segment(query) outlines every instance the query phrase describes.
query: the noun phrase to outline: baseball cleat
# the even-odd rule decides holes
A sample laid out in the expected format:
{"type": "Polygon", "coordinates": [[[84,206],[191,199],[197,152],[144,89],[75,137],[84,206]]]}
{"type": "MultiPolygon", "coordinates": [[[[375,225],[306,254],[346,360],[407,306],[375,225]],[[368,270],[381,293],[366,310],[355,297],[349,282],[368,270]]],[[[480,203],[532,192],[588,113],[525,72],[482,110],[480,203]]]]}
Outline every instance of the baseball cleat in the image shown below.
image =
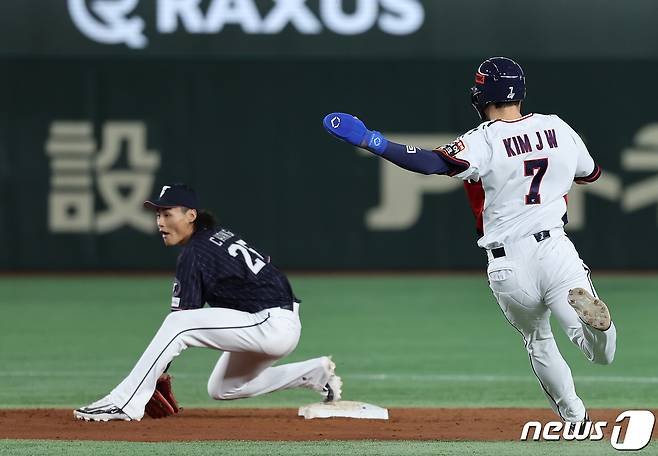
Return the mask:
{"type": "Polygon", "coordinates": [[[128,415],[123,412],[123,410],[111,403],[106,397],[85,407],[74,410],[73,414],[76,419],[88,421],[103,421],[105,422],[113,420],[131,421],[132,420],[128,415]]]}
{"type": "Polygon", "coordinates": [[[611,319],[609,311],[606,305],[599,299],[594,297],[586,290],[582,288],[574,288],[568,292],[568,302],[574,309],[582,321],[588,325],[598,330],[605,331],[611,327],[611,319]]]}
{"type": "Polygon", "coordinates": [[[586,411],[584,419],[578,422],[565,422],[565,428],[567,428],[569,433],[573,435],[575,434],[584,435],[590,435],[593,430],[592,422],[589,416],[586,411]],[[589,424],[589,430],[588,427],[588,422],[589,424]]]}
{"type": "Polygon", "coordinates": [[[328,357],[328,363],[327,368],[329,372],[329,378],[327,382],[322,391],[322,393],[325,397],[324,402],[335,402],[341,400],[342,390],[342,379],[335,374],[335,363],[328,357]]]}

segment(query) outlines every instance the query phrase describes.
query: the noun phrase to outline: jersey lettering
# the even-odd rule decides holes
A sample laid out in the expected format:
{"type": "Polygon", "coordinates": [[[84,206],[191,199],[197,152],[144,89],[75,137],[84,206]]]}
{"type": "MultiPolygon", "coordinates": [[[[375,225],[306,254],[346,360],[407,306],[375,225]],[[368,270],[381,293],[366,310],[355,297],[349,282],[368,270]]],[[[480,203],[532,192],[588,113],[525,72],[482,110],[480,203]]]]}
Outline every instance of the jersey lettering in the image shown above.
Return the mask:
{"type": "Polygon", "coordinates": [[[556,134],[554,129],[550,129],[552,130],[544,130],[544,131],[549,147],[552,148],[558,147],[556,134]]]}
{"type": "MultiPolygon", "coordinates": [[[[507,157],[513,157],[522,154],[533,152],[533,147],[530,138],[527,134],[517,135],[501,139],[506,152],[507,157]]],[[[547,143],[550,148],[556,148],[558,147],[556,134],[554,129],[549,130],[544,130],[544,134],[546,138],[547,143]]],[[[535,145],[536,150],[541,150],[545,147],[540,133],[541,132],[537,131],[535,133],[538,141],[535,145]]]]}
{"type": "Polygon", "coordinates": [[[209,239],[210,241],[216,245],[221,247],[226,241],[236,235],[230,231],[225,229],[223,229],[213,234],[209,239]]]}

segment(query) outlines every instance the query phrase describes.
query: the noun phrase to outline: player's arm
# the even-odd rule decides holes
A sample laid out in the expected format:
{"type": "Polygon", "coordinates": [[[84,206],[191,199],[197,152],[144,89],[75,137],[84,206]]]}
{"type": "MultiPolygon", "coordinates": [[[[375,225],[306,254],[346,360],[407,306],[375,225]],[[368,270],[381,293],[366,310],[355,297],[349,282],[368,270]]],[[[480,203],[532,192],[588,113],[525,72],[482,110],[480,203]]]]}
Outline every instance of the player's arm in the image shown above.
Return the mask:
{"type": "Polygon", "coordinates": [[[455,164],[444,158],[440,153],[419,148],[412,146],[395,143],[386,139],[380,132],[368,130],[362,121],[352,115],[344,113],[332,113],[324,117],[323,124],[324,128],[332,135],[355,146],[365,149],[407,170],[425,175],[434,174],[452,174],[455,170],[455,164]]]}
{"type": "Polygon", "coordinates": [[[587,175],[579,176],[577,174],[573,181],[577,184],[587,184],[591,183],[595,181],[600,177],[602,172],[601,167],[592,160],[593,167],[593,171],[587,175]]]}
{"type": "Polygon", "coordinates": [[[577,184],[588,184],[597,180],[601,175],[601,168],[593,159],[584,143],[578,134],[572,131],[572,138],[576,144],[578,151],[578,158],[574,181],[577,184]]]}
{"type": "Polygon", "coordinates": [[[195,252],[191,249],[185,247],[178,259],[176,267],[176,279],[173,289],[171,307],[171,312],[176,311],[201,308],[204,306],[203,295],[203,284],[202,275],[195,252]]]}
{"type": "Polygon", "coordinates": [[[571,139],[573,141],[578,152],[577,164],[574,179],[575,184],[588,184],[597,180],[601,175],[601,168],[594,160],[591,156],[586,146],[581,138],[567,123],[560,119],[567,128],[571,139]]]}

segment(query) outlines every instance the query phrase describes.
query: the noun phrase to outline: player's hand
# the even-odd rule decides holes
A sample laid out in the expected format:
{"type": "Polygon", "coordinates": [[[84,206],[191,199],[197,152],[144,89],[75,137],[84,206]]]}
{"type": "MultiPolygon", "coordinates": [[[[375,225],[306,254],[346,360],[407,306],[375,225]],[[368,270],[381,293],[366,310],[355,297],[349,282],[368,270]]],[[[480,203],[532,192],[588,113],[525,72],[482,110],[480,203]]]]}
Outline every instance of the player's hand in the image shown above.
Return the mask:
{"type": "Polygon", "coordinates": [[[385,149],[388,141],[378,132],[368,130],[363,122],[356,117],[350,114],[338,112],[334,112],[325,116],[323,120],[323,126],[332,135],[357,147],[366,148],[380,155],[385,149]]]}
{"type": "Polygon", "coordinates": [[[361,120],[356,117],[346,113],[334,112],[324,117],[323,123],[324,127],[329,133],[338,138],[358,147],[366,147],[365,139],[369,131],[361,120]]]}

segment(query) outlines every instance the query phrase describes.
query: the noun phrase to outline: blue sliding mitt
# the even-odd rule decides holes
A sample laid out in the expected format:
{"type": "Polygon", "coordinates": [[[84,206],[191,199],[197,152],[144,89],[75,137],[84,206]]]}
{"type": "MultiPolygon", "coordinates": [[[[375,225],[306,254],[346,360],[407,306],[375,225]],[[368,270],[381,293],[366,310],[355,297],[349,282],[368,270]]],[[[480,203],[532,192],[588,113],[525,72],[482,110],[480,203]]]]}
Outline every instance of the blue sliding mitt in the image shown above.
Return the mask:
{"type": "Polygon", "coordinates": [[[355,116],[346,113],[334,112],[324,117],[323,124],[324,128],[332,135],[355,146],[367,149],[377,154],[381,155],[386,148],[388,142],[380,132],[368,130],[363,122],[355,116]]]}

